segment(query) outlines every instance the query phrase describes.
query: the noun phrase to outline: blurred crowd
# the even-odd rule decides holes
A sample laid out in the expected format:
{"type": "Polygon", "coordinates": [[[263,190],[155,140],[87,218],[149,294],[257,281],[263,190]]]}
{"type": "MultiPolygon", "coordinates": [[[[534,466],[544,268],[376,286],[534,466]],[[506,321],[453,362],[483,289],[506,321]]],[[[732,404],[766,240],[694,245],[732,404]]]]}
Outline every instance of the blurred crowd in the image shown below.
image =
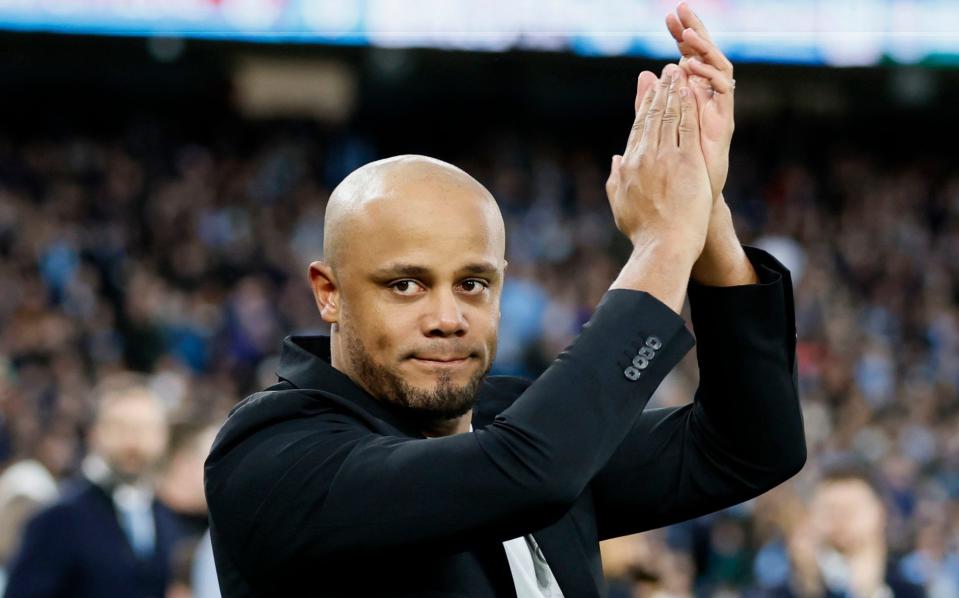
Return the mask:
{"type": "MultiPolygon", "coordinates": [[[[147,121],[116,135],[69,134],[0,140],[0,274],[6,282],[0,297],[0,588],[7,584],[9,596],[81,595],[47,587],[68,581],[86,552],[69,544],[110,545],[138,565],[136,583],[162,585],[167,596],[212,596],[201,466],[217,425],[242,396],[272,383],[279,343],[290,332],[325,332],[307,285],[307,263],[321,256],[325,199],[344,174],[381,154],[375,139],[290,125],[197,141],[169,135],[163,123],[147,121]],[[90,488],[99,488],[126,536],[65,531],[64,512],[84,507],[90,488]]],[[[810,457],[804,473],[766,496],[710,517],[605,544],[604,563],[614,596],[959,596],[959,177],[940,161],[916,160],[890,166],[865,146],[820,162],[781,160],[761,170],[747,147],[734,156],[726,192],[742,240],[771,251],[793,271],[799,339],[799,379],[810,457]]],[[[612,223],[604,191],[608,156],[556,144],[502,140],[447,157],[491,188],[507,223],[509,271],[503,297],[500,342],[494,373],[535,376],[573,339],[610,283],[629,248],[612,223]]],[[[653,399],[659,407],[690,401],[698,378],[692,354],[665,381],[653,399]]]]}

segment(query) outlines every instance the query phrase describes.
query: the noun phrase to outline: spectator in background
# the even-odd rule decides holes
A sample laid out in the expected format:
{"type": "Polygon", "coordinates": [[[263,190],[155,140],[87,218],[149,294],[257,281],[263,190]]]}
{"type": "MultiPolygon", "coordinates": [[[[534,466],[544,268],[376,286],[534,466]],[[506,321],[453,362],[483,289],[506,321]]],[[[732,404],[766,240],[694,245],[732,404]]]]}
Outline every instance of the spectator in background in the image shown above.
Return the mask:
{"type": "Polygon", "coordinates": [[[675,550],[667,543],[665,530],[653,531],[607,540],[601,544],[603,570],[608,582],[608,598],[693,598],[694,568],[689,555],[675,550]]]}
{"type": "Polygon", "coordinates": [[[947,543],[948,520],[938,520],[925,523],[918,531],[915,550],[902,559],[899,566],[903,576],[910,581],[926,587],[930,598],[950,598],[959,596],[959,554],[947,543]]]}
{"type": "Polygon", "coordinates": [[[24,459],[7,468],[0,476],[0,595],[4,590],[6,583],[6,567],[19,542],[24,524],[37,510],[57,497],[58,493],[56,482],[44,466],[38,461],[31,459],[24,459]]]}
{"type": "Polygon", "coordinates": [[[203,463],[212,445],[217,429],[211,426],[197,427],[194,423],[175,427],[171,437],[171,447],[157,484],[157,494],[162,502],[173,511],[180,522],[180,529],[196,541],[208,528],[207,506],[203,486],[203,463]]]}
{"type": "Polygon", "coordinates": [[[166,449],[168,433],[164,406],[141,378],[132,374],[113,374],[99,386],[96,414],[90,436],[91,453],[83,462],[82,477],[66,488],[58,501],[41,512],[27,524],[21,548],[11,565],[5,598],[24,598],[59,597],[82,598],[164,596],[168,582],[171,552],[179,536],[176,522],[169,510],[154,498],[154,473],[166,449]]]}
{"type": "Polygon", "coordinates": [[[843,462],[827,467],[815,486],[807,518],[797,523],[792,529],[787,543],[790,557],[790,571],[787,582],[759,594],[767,597],[798,598],[810,596],[834,598],[916,598],[927,596],[924,588],[904,578],[897,564],[890,556],[886,539],[887,509],[877,483],[868,469],[857,463],[843,462]]]}
{"type": "Polygon", "coordinates": [[[217,430],[215,426],[202,427],[188,426],[176,434],[158,491],[163,500],[176,514],[181,523],[181,530],[185,532],[185,537],[177,545],[173,560],[173,584],[168,591],[168,598],[176,598],[180,596],[199,598],[220,598],[219,586],[217,580],[208,525],[207,507],[203,485],[203,464],[210,450],[217,430]]]}

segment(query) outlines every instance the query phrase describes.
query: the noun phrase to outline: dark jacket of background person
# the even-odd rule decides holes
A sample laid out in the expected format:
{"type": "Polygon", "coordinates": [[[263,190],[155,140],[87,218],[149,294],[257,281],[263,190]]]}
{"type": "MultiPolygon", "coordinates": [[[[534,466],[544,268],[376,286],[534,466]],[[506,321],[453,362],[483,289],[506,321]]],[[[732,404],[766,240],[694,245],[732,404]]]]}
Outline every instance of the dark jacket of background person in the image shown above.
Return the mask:
{"type": "Polygon", "coordinates": [[[172,513],[155,499],[152,509],[156,532],[153,556],[149,559],[138,558],[119,523],[112,497],[105,490],[85,478],[71,484],[58,501],[35,516],[27,526],[20,551],[12,563],[5,598],[164,598],[169,577],[170,554],[179,536],[179,529],[172,513]]]}
{"type": "Polygon", "coordinates": [[[237,405],[219,434],[206,465],[206,487],[217,567],[224,596],[511,596],[515,591],[501,542],[532,532],[566,597],[600,596],[604,585],[598,541],[665,525],[738,503],[763,492],[796,473],[805,461],[803,428],[795,383],[795,332],[789,271],[763,251],[747,249],[761,284],[724,288],[691,285],[689,293],[702,379],[694,403],[675,409],[643,410],[654,389],[694,343],[681,318],[649,294],[619,289],[609,292],[580,336],[535,383],[494,376],[484,382],[472,417],[473,433],[424,440],[414,424],[387,403],[375,400],[329,364],[329,343],[325,337],[291,337],[285,341],[277,384],[237,405]],[[656,355],[635,382],[623,374],[643,346],[657,347],[656,355]]]}

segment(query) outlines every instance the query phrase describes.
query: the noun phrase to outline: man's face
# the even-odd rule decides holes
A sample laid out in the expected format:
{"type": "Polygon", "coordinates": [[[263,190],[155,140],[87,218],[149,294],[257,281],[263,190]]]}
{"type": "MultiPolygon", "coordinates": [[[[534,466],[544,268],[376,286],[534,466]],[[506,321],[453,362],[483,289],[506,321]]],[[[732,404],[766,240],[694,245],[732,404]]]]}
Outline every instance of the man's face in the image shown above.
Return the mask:
{"type": "Polygon", "coordinates": [[[349,374],[375,396],[387,399],[428,419],[451,419],[464,414],[471,408],[479,385],[495,356],[500,297],[504,270],[502,223],[494,207],[472,188],[421,180],[392,189],[392,197],[368,202],[351,224],[350,240],[334,267],[339,289],[336,330],[349,374]]]}
{"type": "Polygon", "coordinates": [[[167,426],[163,412],[154,398],[141,391],[132,391],[130,395],[110,398],[103,406],[93,430],[93,449],[107,464],[116,477],[125,483],[133,483],[152,471],[164,454],[167,444],[167,426]]]}
{"type": "Polygon", "coordinates": [[[868,484],[861,479],[826,481],[817,489],[813,498],[811,512],[813,524],[820,541],[845,554],[881,539],[884,533],[885,515],[883,504],[868,484]]]}

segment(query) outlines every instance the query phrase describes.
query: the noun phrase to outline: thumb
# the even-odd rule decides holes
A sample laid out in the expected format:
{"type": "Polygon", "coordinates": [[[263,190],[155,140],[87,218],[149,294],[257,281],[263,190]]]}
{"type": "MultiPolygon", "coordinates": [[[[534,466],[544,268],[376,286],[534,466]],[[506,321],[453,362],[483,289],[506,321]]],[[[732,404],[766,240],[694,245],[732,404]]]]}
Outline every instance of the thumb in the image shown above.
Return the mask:
{"type": "Polygon", "coordinates": [[[611,165],[610,174],[606,182],[606,190],[609,197],[611,200],[618,186],[620,171],[622,156],[618,155],[614,155],[612,158],[611,165]]]}

